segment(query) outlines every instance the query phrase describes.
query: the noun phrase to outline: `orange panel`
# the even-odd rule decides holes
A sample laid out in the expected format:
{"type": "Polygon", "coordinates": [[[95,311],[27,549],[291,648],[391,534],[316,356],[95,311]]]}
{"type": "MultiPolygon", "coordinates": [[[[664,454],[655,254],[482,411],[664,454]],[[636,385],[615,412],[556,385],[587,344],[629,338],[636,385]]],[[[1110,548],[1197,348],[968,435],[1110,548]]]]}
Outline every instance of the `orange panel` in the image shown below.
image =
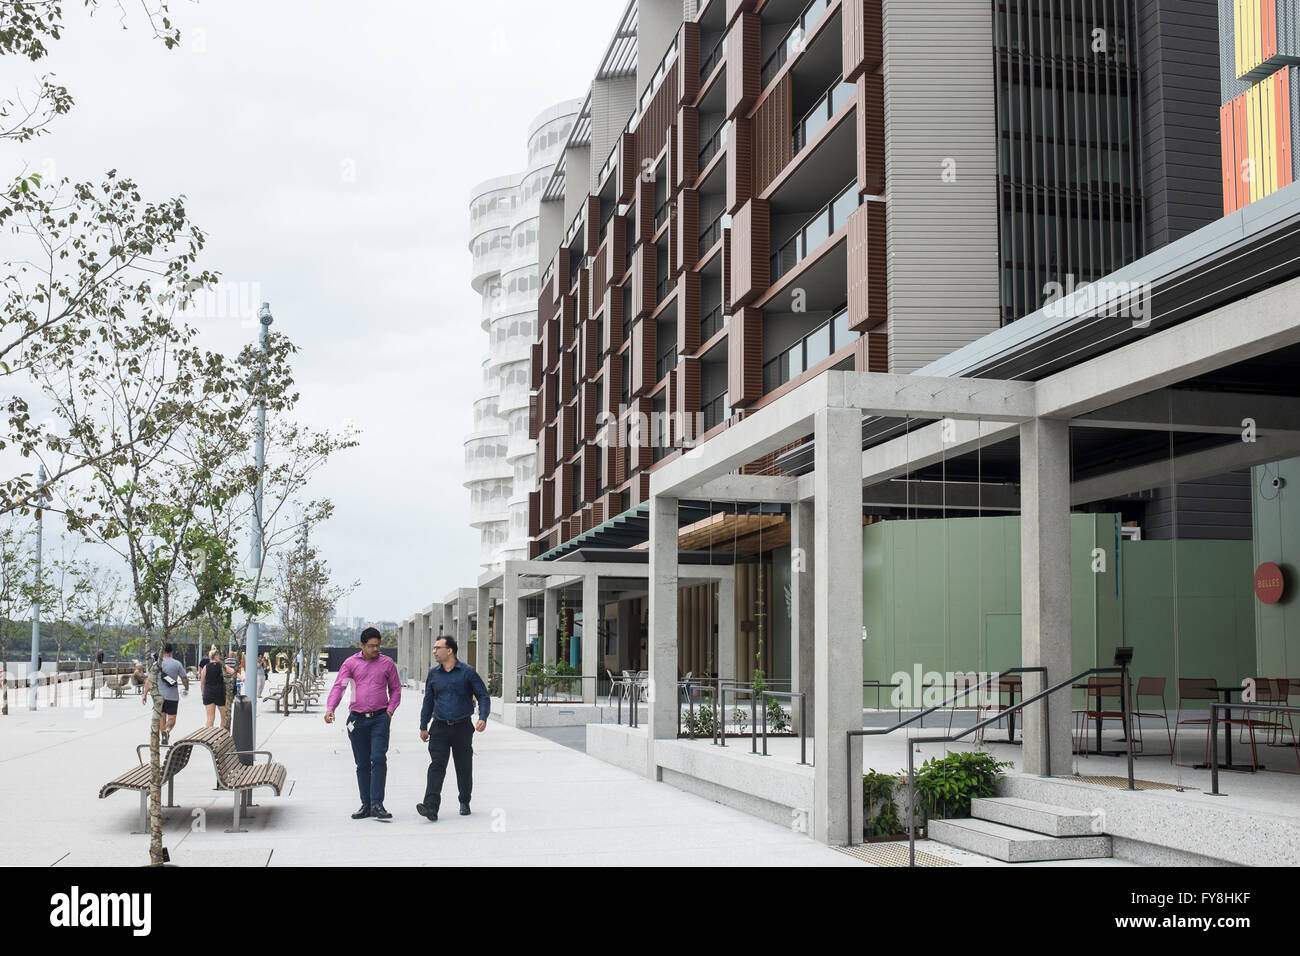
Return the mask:
{"type": "Polygon", "coordinates": [[[1261,0],[1263,7],[1264,32],[1263,57],[1266,61],[1277,54],[1276,21],[1276,12],[1277,0],[1261,0]]]}
{"type": "Polygon", "coordinates": [[[1221,135],[1221,165],[1224,211],[1225,216],[1235,211],[1237,207],[1235,142],[1232,127],[1232,103],[1222,105],[1220,111],[1221,135]]]}
{"type": "Polygon", "coordinates": [[[1234,176],[1237,184],[1238,208],[1249,204],[1250,186],[1243,178],[1247,159],[1249,159],[1249,138],[1247,134],[1246,111],[1246,98],[1248,94],[1243,94],[1233,100],[1235,150],[1236,163],[1234,176]]]}

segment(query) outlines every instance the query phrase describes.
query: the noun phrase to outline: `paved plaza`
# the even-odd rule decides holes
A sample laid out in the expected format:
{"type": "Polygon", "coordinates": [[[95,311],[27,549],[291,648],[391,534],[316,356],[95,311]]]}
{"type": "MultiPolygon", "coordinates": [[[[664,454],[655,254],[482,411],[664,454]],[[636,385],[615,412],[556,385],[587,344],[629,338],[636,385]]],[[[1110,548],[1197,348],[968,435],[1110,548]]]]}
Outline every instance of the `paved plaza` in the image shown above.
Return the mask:
{"type": "MultiPolygon", "coordinates": [[[[215,778],[206,754],[200,751],[175,781],[177,809],[165,810],[165,842],[173,862],[182,865],[302,866],[379,864],[412,866],[475,863],[498,865],[864,865],[803,835],[620,770],[536,735],[492,723],[484,734],[476,735],[474,814],[466,819],[456,815],[454,775],[449,769],[442,819],[431,824],[413,809],[422,798],[428,755],[418,736],[419,691],[408,690],[394,720],[385,804],[395,817],[390,823],[348,818],[358,805],[353,759],[342,722],[327,727],[317,707],[314,714],[275,715],[265,703],[257,719],[258,745],[287,767],[289,781],[281,798],[260,790],[245,834],[230,834],[232,796],[212,790],[215,778]]],[[[130,834],[137,824],[139,800],[132,792],[96,799],[100,787],[135,763],[134,747],[147,738],[148,713],[137,697],[30,712],[10,702],[10,715],[0,718],[0,814],[4,820],[2,857],[4,865],[139,865],[147,862],[148,836],[130,834]]],[[[202,726],[202,708],[194,694],[182,700],[176,737],[202,726]]]]}

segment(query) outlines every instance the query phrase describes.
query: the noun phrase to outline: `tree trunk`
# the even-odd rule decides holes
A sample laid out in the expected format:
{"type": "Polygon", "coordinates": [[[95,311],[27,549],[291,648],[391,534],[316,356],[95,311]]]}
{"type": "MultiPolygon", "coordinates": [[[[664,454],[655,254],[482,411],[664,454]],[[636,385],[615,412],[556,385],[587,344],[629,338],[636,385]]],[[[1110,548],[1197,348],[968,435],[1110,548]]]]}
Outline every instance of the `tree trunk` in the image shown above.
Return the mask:
{"type": "Polygon", "coordinates": [[[160,754],[160,727],[162,715],[162,699],[160,691],[160,668],[161,658],[160,653],[152,666],[151,699],[151,716],[149,742],[151,777],[149,799],[150,866],[163,866],[161,795],[162,772],[160,754]]]}

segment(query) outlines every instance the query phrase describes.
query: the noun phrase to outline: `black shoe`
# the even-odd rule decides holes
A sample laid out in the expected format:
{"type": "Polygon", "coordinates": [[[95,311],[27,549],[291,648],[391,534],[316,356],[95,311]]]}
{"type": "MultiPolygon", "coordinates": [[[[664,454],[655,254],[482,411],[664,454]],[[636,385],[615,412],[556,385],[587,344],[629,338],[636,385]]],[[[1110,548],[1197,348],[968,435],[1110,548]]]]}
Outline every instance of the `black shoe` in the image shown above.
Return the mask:
{"type": "Polygon", "coordinates": [[[355,820],[367,818],[371,816],[371,807],[367,804],[363,804],[358,811],[352,814],[351,818],[355,820]]]}
{"type": "Polygon", "coordinates": [[[418,814],[424,817],[431,822],[437,821],[437,811],[427,808],[425,804],[421,803],[416,805],[416,810],[418,814]]]}
{"type": "Polygon", "coordinates": [[[386,822],[392,819],[392,814],[385,809],[381,803],[370,806],[371,815],[382,822],[386,822]]]}
{"type": "Polygon", "coordinates": [[[465,802],[461,802],[459,806],[459,814],[463,816],[470,815],[471,812],[469,804],[465,802]]]}

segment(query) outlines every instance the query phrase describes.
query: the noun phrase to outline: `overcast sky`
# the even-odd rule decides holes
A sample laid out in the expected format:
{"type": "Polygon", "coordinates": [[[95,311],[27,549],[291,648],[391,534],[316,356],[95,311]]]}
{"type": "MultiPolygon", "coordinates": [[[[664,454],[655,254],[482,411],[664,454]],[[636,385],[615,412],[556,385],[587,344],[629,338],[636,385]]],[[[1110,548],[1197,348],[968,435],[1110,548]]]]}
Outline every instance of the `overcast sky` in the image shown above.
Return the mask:
{"type": "MultiPolygon", "coordinates": [[[[554,102],[583,97],[625,0],[422,2],[172,0],[171,15],[183,31],[182,44],[170,52],[150,36],[138,7],[129,6],[125,33],[116,8],[88,17],[79,3],[65,3],[66,33],[39,65],[6,57],[2,77],[10,91],[49,71],[74,94],[77,106],[45,137],[3,150],[6,176],[21,168],[76,180],[98,178],[111,167],[137,180],[147,200],[185,193],[191,217],[210,236],[203,261],[248,298],[270,301],[276,326],[298,344],[299,419],[312,427],[338,427],[349,420],[361,430],[361,443],[321,471],[311,492],[336,502],[335,518],[312,532],[340,581],[362,580],[348,605],[352,616],[398,620],[478,576],[479,533],[468,526],[469,498],[463,483],[463,436],[469,431],[488,338],[479,326],[480,300],[470,287],[468,195],[476,182],[524,170],[527,125],[554,102]]],[[[210,345],[232,351],[255,335],[254,322],[212,317],[201,322],[210,345]]]]}

